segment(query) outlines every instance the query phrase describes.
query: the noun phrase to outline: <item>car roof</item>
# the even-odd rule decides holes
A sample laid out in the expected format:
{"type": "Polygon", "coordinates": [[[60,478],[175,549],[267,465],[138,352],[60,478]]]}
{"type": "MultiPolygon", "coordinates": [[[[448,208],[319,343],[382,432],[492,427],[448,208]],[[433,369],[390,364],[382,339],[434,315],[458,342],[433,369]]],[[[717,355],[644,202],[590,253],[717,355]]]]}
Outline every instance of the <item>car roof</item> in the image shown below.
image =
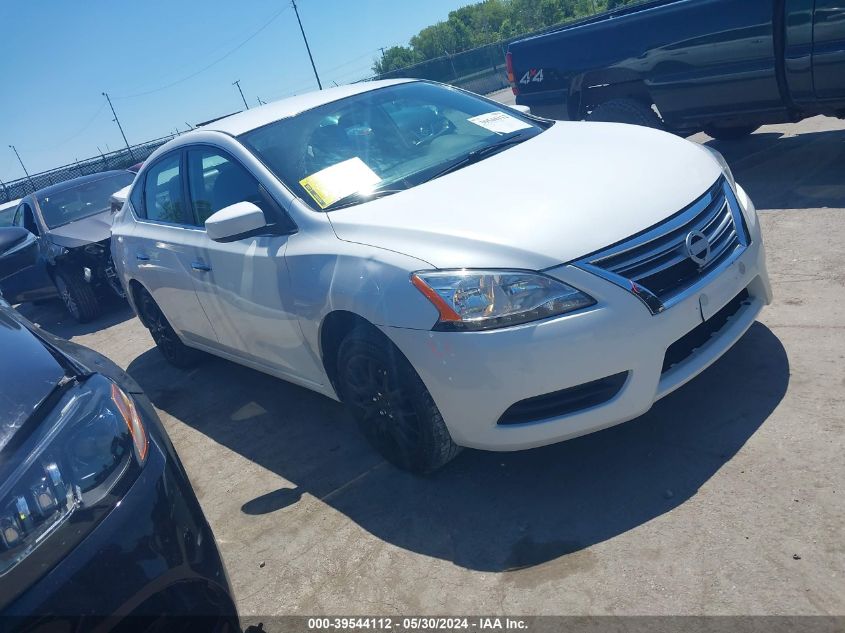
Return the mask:
{"type": "Polygon", "coordinates": [[[290,117],[310,109],[351,96],[394,85],[416,81],[412,79],[394,79],[386,80],[363,82],[316,91],[286,98],[219,119],[198,129],[217,131],[236,136],[284,118],[290,117]]]}
{"type": "Polygon", "coordinates": [[[21,199],[15,199],[17,200],[12,200],[7,202],[1,203],[0,204],[0,211],[1,211],[17,206],[20,202],[21,199]]]}
{"type": "Polygon", "coordinates": [[[77,177],[66,181],[37,190],[33,195],[38,196],[52,195],[59,192],[64,191],[89,182],[93,182],[113,175],[124,174],[134,174],[127,170],[111,170],[89,175],[77,177]]]}

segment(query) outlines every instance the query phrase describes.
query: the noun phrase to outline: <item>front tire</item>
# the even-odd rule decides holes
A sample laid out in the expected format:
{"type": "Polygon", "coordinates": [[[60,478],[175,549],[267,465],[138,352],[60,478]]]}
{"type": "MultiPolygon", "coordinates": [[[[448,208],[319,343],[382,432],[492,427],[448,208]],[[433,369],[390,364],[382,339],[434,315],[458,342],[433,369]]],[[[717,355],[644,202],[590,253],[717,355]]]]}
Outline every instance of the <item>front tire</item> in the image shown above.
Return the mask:
{"type": "Polygon", "coordinates": [[[597,105],[587,117],[585,121],[614,122],[630,124],[662,130],[665,126],[659,116],[648,104],[634,99],[621,98],[611,100],[597,105]]]}
{"type": "Polygon", "coordinates": [[[420,474],[433,472],[452,460],[462,450],[454,442],[434,401],[417,373],[398,349],[380,333],[367,327],[357,327],[341,341],[338,353],[338,380],[341,399],[350,407],[364,436],[382,456],[397,467],[420,474]]]}
{"type": "Polygon", "coordinates": [[[186,346],[179,338],[150,294],[145,290],[141,290],[138,294],[138,308],[143,322],[149,330],[157,348],[169,363],[180,368],[189,368],[195,366],[202,358],[202,352],[186,346]]]}
{"type": "Polygon", "coordinates": [[[60,270],[55,273],[54,281],[60,297],[67,310],[76,321],[83,323],[91,321],[100,314],[100,309],[96,294],[91,286],[84,279],[69,272],[60,270]]]}

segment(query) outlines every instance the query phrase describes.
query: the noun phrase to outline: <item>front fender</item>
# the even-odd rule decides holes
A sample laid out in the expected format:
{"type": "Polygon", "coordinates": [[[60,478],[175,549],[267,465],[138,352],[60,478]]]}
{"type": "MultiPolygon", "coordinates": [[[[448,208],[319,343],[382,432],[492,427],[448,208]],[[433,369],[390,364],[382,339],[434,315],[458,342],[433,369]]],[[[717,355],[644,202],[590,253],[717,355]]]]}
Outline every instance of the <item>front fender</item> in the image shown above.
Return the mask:
{"type": "Polygon", "coordinates": [[[414,271],[433,268],[430,264],[409,256],[378,248],[340,240],[333,236],[328,239],[303,233],[292,237],[284,254],[291,280],[292,295],[288,309],[299,319],[305,343],[320,357],[320,325],[329,313],[337,311],[350,312],[377,326],[430,330],[438,319],[438,310],[410,283],[410,274],[414,271]]]}

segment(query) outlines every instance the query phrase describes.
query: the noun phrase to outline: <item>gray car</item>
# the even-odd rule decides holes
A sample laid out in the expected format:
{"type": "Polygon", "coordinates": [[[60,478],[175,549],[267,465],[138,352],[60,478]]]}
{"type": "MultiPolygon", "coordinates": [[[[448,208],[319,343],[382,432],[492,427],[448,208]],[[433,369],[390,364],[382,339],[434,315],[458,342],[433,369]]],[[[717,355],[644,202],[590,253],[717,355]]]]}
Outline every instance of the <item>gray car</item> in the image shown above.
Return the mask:
{"type": "Polygon", "coordinates": [[[130,171],[116,170],[77,178],[39,190],[21,199],[12,216],[10,226],[0,228],[0,290],[10,303],[37,301],[59,296],[70,314],[80,322],[89,321],[99,315],[101,300],[107,296],[123,296],[123,291],[113,267],[110,248],[110,230],[112,218],[109,199],[112,193],[130,184],[136,176],[130,171]]]}

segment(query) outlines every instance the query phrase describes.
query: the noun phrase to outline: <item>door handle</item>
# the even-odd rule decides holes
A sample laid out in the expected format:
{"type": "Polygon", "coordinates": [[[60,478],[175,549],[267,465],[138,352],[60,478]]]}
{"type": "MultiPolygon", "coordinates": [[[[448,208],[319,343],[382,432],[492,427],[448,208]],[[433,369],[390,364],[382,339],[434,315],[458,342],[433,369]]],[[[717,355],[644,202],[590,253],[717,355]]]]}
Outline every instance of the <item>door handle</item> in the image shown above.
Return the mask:
{"type": "Polygon", "coordinates": [[[148,255],[140,253],[136,253],[136,260],[141,261],[148,261],[151,259],[148,255]]]}
{"type": "Polygon", "coordinates": [[[191,263],[191,268],[196,271],[205,272],[211,271],[211,267],[201,262],[195,262],[197,261],[191,263]]]}

